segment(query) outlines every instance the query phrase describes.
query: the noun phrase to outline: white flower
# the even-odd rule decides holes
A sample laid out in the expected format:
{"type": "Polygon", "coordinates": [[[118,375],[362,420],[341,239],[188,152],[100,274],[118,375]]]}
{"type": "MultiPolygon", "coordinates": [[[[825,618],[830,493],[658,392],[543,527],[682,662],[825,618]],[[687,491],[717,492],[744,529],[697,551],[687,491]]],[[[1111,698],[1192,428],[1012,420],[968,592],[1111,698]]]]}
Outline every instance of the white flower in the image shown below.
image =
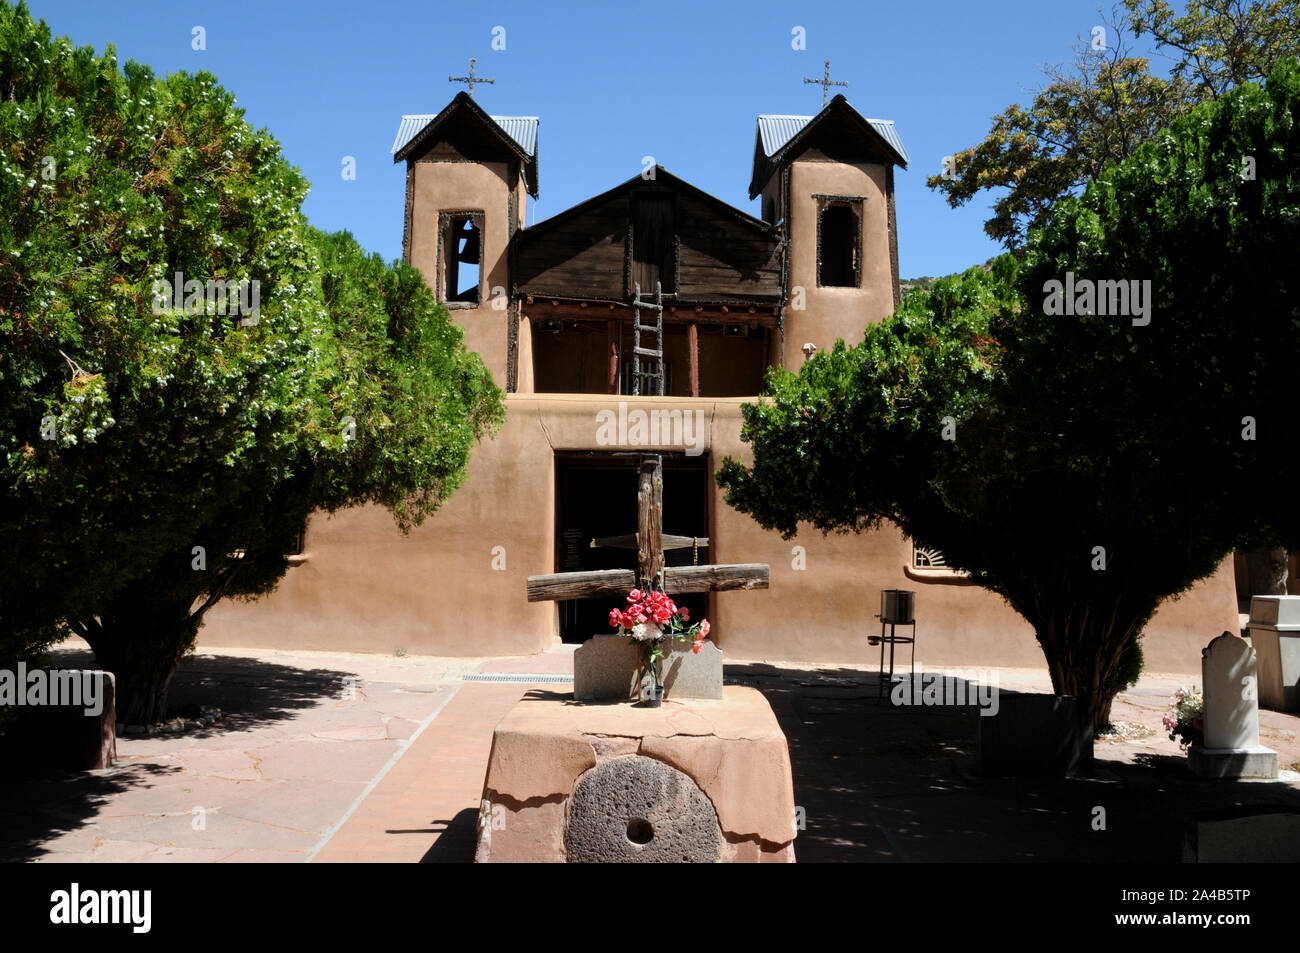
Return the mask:
{"type": "Polygon", "coordinates": [[[630,633],[634,639],[641,641],[654,641],[662,638],[662,632],[659,624],[652,622],[648,622],[634,625],[630,633]]]}

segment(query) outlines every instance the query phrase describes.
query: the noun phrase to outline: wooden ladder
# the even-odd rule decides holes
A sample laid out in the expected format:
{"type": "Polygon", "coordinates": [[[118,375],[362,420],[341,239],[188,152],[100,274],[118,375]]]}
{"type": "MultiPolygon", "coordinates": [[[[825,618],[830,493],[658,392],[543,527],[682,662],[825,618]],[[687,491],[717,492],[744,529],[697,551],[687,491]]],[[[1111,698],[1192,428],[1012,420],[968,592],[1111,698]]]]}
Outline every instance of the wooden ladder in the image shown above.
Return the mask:
{"type": "Polygon", "coordinates": [[[653,360],[655,370],[644,373],[644,377],[652,383],[652,395],[663,396],[665,387],[663,360],[663,312],[661,282],[656,281],[653,304],[643,301],[640,284],[635,283],[632,394],[638,397],[642,392],[641,356],[653,360]],[[655,348],[642,347],[641,333],[654,330],[655,336],[655,348]],[[653,325],[644,325],[641,320],[641,312],[643,308],[654,312],[655,320],[653,325]]]}

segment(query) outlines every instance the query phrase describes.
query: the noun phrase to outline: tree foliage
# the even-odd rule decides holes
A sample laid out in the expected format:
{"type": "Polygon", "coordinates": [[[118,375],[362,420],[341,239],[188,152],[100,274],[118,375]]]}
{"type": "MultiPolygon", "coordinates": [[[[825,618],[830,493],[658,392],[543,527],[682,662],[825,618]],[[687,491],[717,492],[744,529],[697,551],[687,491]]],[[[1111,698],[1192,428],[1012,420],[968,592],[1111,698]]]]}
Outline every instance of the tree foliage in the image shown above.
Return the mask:
{"type": "Polygon", "coordinates": [[[753,444],[753,465],[727,460],[718,477],[730,504],[788,537],[804,522],[824,531],[857,531],[888,520],[1003,597],[1034,626],[1058,692],[1092,699],[1103,722],[1132,646],[1160,602],[1207,576],[1235,546],[1300,543],[1296,512],[1257,488],[1297,464],[1287,395],[1300,342],[1299,268],[1300,67],[1293,60],[1278,67],[1265,88],[1248,83],[1199,108],[1053,209],[1044,229],[1030,233],[1023,264],[1010,256],[908,295],[897,315],[867,330],[863,343],[817,355],[796,374],[773,370],[763,402],[746,407],[743,437],[753,444]],[[1069,315],[1047,313],[1048,290],[1069,273],[1079,279],[1151,282],[1150,322],[1093,308],[1069,315]],[[944,440],[945,417],[955,424],[956,440],[944,440]],[[1254,159],[1254,179],[1243,175],[1245,157],[1254,159]]]}
{"type": "Polygon", "coordinates": [[[274,588],[309,511],[369,502],[386,505],[404,530],[421,521],[458,485],[472,444],[501,421],[500,393],[413,268],[367,256],[348,235],[326,236],[309,229],[300,208],[308,186],[267,131],[251,129],[229,94],[207,73],[155,76],[148,68],[57,39],[23,7],[0,3],[0,398],[6,505],[0,516],[0,618],[11,652],[26,651],[71,627],[91,641],[102,663],[117,672],[127,719],[160,716],[167,680],[213,602],[227,595],[257,595],[274,588]],[[189,282],[258,282],[258,312],[232,314],[226,301],[190,295],[189,282]],[[182,299],[158,294],[160,281],[182,285],[182,299]]]}
{"type": "Polygon", "coordinates": [[[1273,64],[1300,51],[1300,23],[1295,0],[1194,0],[1180,17],[1162,0],[1124,0],[1104,28],[1100,47],[1091,40],[1076,45],[1071,66],[1045,66],[1048,83],[1037,91],[1028,105],[1013,104],[994,117],[989,134],[979,143],[954,154],[952,172],[929,176],[926,184],[942,193],[952,207],[959,207],[988,189],[998,193],[984,231],[1008,249],[1019,250],[1029,229],[1044,226],[1053,204],[1097,178],[1108,165],[1124,160],[1198,102],[1217,97],[1240,82],[1262,80],[1273,64]],[[1149,37],[1161,52],[1172,51],[1173,65],[1167,78],[1152,73],[1149,58],[1133,54],[1130,37],[1149,37]]]}

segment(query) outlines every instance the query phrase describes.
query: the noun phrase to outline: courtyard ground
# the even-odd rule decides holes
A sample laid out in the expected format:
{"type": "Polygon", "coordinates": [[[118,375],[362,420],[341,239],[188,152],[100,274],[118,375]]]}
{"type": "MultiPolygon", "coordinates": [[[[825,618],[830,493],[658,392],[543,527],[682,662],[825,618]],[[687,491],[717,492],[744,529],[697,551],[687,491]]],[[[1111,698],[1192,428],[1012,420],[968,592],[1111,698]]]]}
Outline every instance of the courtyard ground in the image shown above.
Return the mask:
{"type": "MultiPolygon", "coordinates": [[[[202,650],[177,673],[171,703],[218,706],[225,716],[209,728],[174,736],[118,737],[118,763],[110,770],[0,779],[0,859],[39,862],[470,861],[492,729],[526,690],[566,691],[572,668],[571,646],[538,656],[510,659],[465,659],[237,650],[202,650]]],[[[755,686],[767,697],[790,743],[797,803],[807,818],[795,848],[800,861],[1178,861],[1184,815],[1243,803],[1300,808],[1300,717],[1261,710],[1261,743],[1278,750],[1284,778],[1277,782],[1209,782],[1190,775],[1185,757],[1159,726],[1173,689],[1199,681],[1191,676],[1149,674],[1116,701],[1112,718],[1148,731],[1143,737],[1097,743],[1095,769],[1086,776],[1060,780],[994,779],[975,773],[975,710],[949,707],[897,707],[877,702],[877,680],[873,667],[727,660],[726,681],[755,686]],[[1097,806],[1105,809],[1105,830],[1093,829],[1097,806]]],[[[1003,690],[1048,691],[1046,674],[1036,670],[1000,669],[997,682],[1003,690]]],[[[60,665],[85,664],[85,653],[63,649],[60,665]]]]}

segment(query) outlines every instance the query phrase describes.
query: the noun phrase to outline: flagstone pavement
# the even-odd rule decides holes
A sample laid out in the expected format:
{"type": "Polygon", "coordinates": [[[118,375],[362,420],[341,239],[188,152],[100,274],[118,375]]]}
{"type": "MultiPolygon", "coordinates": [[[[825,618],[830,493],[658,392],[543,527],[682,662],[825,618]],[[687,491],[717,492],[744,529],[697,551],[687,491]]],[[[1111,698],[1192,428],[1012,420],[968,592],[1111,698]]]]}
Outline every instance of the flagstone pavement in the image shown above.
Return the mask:
{"type": "MultiPolygon", "coordinates": [[[[217,706],[226,714],[210,728],[174,736],[118,737],[118,763],[108,770],[0,779],[0,859],[36,862],[464,862],[472,860],[480,798],[493,728],[528,689],[565,687],[549,679],[572,674],[571,645],[541,655],[510,659],[465,659],[254,650],[200,650],[176,675],[171,703],[217,706]]],[[[973,771],[976,711],[968,708],[906,708],[876,703],[878,682],[872,666],[792,664],[727,660],[727,681],[757,686],[767,696],[790,742],[796,796],[807,822],[795,845],[800,861],[1177,860],[1183,814],[1239,802],[1300,807],[1300,716],[1261,711],[1261,742],[1277,750],[1284,774],[1280,782],[1205,782],[1188,774],[1184,757],[1159,727],[1173,689],[1199,680],[1190,676],[1148,675],[1116,702],[1113,718],[1152,730],[1146,737],[1096,744],[1097,768],[1084,778],[1034,781],[982,778],[973,771]],[[1106,807],[1107,829],[1099,832],[1092,822],[1098,805],[1106,807]]],[[[1002,668],[997,674],[1002,690],[1049,691],[1044,671],[1002,668]]],[[[61,648],[60,665],[86,664],[86,654],[61,648]]]]}

